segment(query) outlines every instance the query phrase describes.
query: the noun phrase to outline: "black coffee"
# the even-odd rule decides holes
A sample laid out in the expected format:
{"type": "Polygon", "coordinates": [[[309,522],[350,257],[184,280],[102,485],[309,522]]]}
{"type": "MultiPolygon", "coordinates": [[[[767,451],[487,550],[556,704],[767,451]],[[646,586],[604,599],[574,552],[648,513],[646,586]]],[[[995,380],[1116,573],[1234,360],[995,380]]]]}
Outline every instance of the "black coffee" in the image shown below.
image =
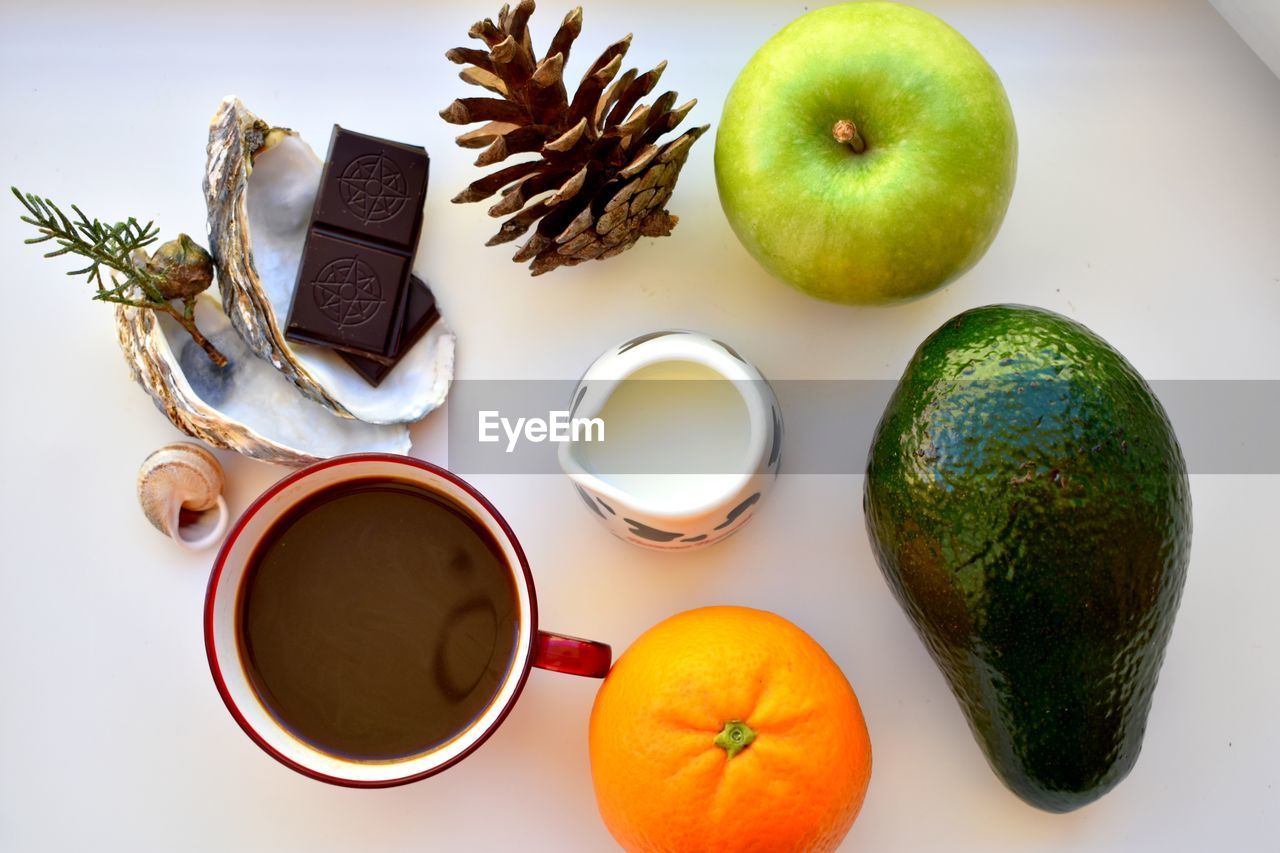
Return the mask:
{"type": "Polygon", "coordinates": [[[518,631],[518,609],[515,586],[499,547],[487,530],[449,499],[413,483],[384,479],[363,479],[341,484],[302,501],[270,529],[251,560],[239,603],[240,636],[248,677],[267,710],[296,736],[325,751],[351,759],[383,760],[413,756],[447,741],[464,730],[488,707],[512,666],[518,631]]]}

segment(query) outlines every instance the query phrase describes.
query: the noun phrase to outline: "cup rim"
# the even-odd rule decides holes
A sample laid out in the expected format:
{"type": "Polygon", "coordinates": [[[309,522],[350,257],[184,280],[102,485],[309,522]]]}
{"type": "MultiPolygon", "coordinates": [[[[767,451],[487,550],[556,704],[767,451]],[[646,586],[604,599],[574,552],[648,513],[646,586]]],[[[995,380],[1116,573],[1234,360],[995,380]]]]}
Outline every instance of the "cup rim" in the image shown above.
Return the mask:
{"type": "MultiPolygon", "coordinates": [[[[589,380],[604,389],[603,400],[585,411],[588,416],[597,414],[622,383],[641,370],[663,362],[688,361],[710,369],[731,383],[743,402],[751,432],[743,459],[744,465],[756,465],[767,456],[766,438],[771,425],[769,400],[773,392],[759,369],[739,355],[731,354],[725,345],[706,333],[690,329],[671,328],[662,337],[651,339],[620,354],[615,346],[601,354],[587,369],[575,387],[574,394],[589,380]],[[768,396],[744,391],[741,382],[764,383],[768,396]],[[621,365],[618,375],[594,376],[612,363],[621,365]],[[694,347],[681,346],[674,338],[693,339],[694,347]]],[[[728,478],[720,495],[706,499],[700,504],[673,507],[644,501],[587,469],[578,458],[574,442],[565,442],[558,447],[557,456],[562,470],[574,484],[602,495],[617,503],[631,506],[655,519],[674,521],[704,516],[730,504],[760,472],[746,467],[741,473],[722,475],[728,478]]]]}
{"type": "Polygon", "coordinates": [[[237,518],[219,549],[207,584],[203,612],[203,633],[206,655],[214,683],[225,706],[240,727],[264,752],[293,771],[325,783],[350,788],[385,788],[409,784],[435,775],[453,766],[473,753],[500,727],[519,699],[533,664],[536,642],[531,642],[523,660],[510,678],[516,683],[507,702],[489,726],[478,734],[466,747],[446,761],[410,775],[388,779],[362,780],[334,776],[314,769],[285,756],[251,725],[231,695],[215,650],[214,631],[214,613],[215,595],[228,555],[246,525],[273,498],[288,487],[320,471],[341,466],[372,462],[398,464],[423,471],[447,481],[469,494],[489,515],[506,536],[518,558],[519,566],[525,577],[529,603],[529,636],[535,638],[538,634],[538,612],[533,576],[523,548],[511,527],[492,503],[472,485],[445,468],[417,458],[390,453],[366,452],[331,457],[290,472],[265,490],[237,518]]]}

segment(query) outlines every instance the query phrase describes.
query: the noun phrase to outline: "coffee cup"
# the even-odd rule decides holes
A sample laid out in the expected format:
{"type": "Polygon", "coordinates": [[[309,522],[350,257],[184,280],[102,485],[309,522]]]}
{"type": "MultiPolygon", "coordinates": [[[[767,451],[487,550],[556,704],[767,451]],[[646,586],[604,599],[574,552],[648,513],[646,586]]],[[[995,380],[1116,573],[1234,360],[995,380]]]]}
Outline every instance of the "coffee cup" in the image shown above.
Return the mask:
{"type": "Polygon", "coordinates": [[[285,766],[314,779],[351,787],[384,787],[420,780],[450,767],[477,749],[512,711],[532,667],[597,678],[607,675],[611,659],[610,646],[540,630],[533,577],[519,541],[503,517],[476,489],[447,470],[417,459],[383,454],[361,454],[325,460],[288,475],[266,491],[235,522],[215,561],[204,609],[205,644],[213,680],[232,717],[257,745],[285,766]],[[420,543],[407,539],[405,553],[422,557],[396,561],[396,533],[410,523],[421,499],[428,523],[444,525],[420,543]],[[415,709],[434,710],[441,697],[464,697],[472,705],[449,704],[449,720],[413,721],[415,709]],[[346,563],[367,551],[370,561],[353,574],[346,563]],[[461,537],[453,551],[439,549],[437,540],[461,537]],[[413,626],[417,606],[423,607],[421,632],[413,626]],[[405,648],[403,673],[395,672],[400,648],[405,648]],[[360,506],[365,516],[342,515],[360,506]],[[434,733],[418,735],[419,722],[434,733]]]}

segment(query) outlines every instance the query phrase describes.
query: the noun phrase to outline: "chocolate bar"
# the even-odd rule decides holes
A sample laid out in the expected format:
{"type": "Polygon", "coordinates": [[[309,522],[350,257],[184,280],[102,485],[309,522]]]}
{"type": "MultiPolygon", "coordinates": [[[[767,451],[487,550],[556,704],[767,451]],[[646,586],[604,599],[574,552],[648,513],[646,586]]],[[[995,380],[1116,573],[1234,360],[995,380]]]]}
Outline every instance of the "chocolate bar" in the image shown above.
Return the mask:
{"type": "Polygon", "coordinates": [[[399,346],[403,299],[410,261],[407,256],[313,230],[307,237],[296,290],[287,325],[287,336],[290,340],[321,345],[379,358],[389,358],[399,346]]]}
{"type": "Polygon", "coordinates": [[[371,385],[378,386],[439,317],[434,296],[427,285],[417,277],[411,275],[399,347],[390,364],[344,352],[339,352],[345,361],[371,385]]]}
{"type": "Polygon", "coordinates": [[[322,180],[313,211],[313,224],[393,247],[412,257],[419,240],[428,181],[429,159],[425,149],[353,132],[335,125],[322,180]]]}
{"type": "Polygon", "coordinates": [[[348,131],[335,125],[313,212],[286,327],[287,340],[322,345],[392,366],[402,349],[401,340],[406,326],[404,310],[410,292],[409,273],[421,229],[430,158],[423,149],[348,131]]]}

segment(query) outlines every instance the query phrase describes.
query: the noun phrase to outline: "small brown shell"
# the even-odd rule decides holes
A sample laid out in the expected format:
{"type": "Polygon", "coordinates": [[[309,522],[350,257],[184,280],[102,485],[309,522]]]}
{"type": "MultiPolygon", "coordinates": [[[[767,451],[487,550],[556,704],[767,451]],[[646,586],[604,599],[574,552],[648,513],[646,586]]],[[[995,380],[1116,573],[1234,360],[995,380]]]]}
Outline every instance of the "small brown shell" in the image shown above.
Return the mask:
{"type": "Polygon", "coordinates": [[[221,538],[227,524],[227,508],[222,496],[225,480],[222,468],[212,453],[195,444],[183,442],[167,445],[155,451],[144,460],[140,468],[137,481],[138,498],[145,516],[160,531],[186,547],[196,550],[212,545],[221,538]],[[180,522],[180,514],[183,509],[199,512],[217,509],[219,514],[210,528],[193,540],[184,536],[180,522]]]}

